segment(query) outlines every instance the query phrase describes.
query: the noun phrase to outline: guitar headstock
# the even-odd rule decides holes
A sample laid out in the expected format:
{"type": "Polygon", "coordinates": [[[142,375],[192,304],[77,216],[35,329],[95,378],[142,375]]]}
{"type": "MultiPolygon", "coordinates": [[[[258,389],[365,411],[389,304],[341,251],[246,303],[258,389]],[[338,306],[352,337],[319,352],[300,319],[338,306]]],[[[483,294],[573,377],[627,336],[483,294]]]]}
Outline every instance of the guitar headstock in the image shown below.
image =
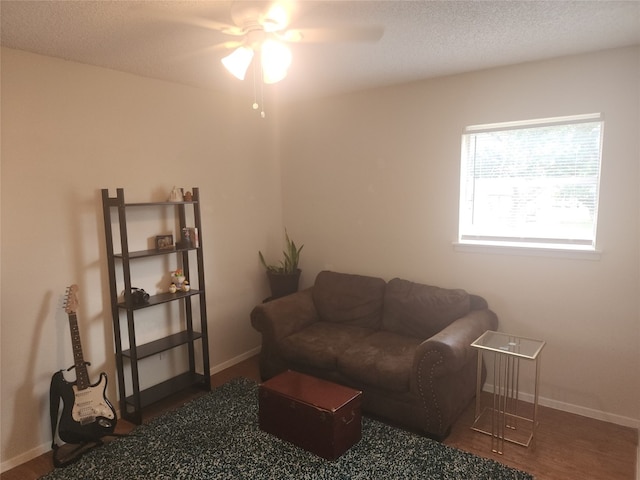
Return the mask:
{"type": "Polygon", "coordinates": [[[76,313],[77,308],[78,304],[77,293],[79,288],[75,283],[67,288],[66,292],[66,296],[64,304],[65,311],[67,314],[71,314],[76,313]]]}

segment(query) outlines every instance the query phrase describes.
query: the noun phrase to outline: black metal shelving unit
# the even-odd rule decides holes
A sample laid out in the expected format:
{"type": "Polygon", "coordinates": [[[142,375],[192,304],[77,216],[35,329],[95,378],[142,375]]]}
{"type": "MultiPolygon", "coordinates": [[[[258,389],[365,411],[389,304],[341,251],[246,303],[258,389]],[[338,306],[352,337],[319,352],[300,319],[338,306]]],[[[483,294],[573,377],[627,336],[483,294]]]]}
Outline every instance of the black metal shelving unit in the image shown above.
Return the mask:
{"type": "Polygon", "coordinates": [[[211,390],[204,273],[199,188],[193,187],[191,201],[169,202],[125,203],[124,189],[117,188],[115,197],[110,197],[108,189],[102,189],[103,210],[109,278],[120,408],[122,418],[137,424],[142,423],[142,412],[144,408],[170,395],[186,388],[195,387],[211,390]],[[166,208],[168,206],[175,208],[174,217],[178,222],[179,234],[187,225],[187,208],[192,208],[192,219],[199,233],[199,245],[165,250],[155,250],[129,251],[129,239],[127,229],[127,210],[136,209],[166,208]],[[149,301],[141,305],[133,303],[132,295],[131,264],[139,259],[176,254],[187,279],[197,275],[197,288],[187,292],[165,293],[150,296],[149,301]],[[184,321],[182,331],[142,344],[137,344],[135,315],[138,310],[153,308],[170,302],[179,302],[184,321]],[[163,382],[141,390],[138,364],[141,360],[181,346],[187,346],[189,369],[163,382]],[[128,345],[123,345],[121,316],[126,315],[126,326],[128,334],[128,345]],[[193,302],[199,301],[199,321],[194,322],[193,302]],[[124,289],[124,299],[118,298],[118,273],[122,273],[120,286],[124,289]],[[119,226],[119,242],[113,237],[113,225],[116,218],[119,226]],[[127,392],[125,374],[130,372],[131,392],[127,392]],[[196,266],[190,265],[190,254],[195,250],[196,266]],[[196,342],[201,342],[200,355],[196,355],[196,342]],[[204,372],[199,374],[197,366],[204,372]]]}

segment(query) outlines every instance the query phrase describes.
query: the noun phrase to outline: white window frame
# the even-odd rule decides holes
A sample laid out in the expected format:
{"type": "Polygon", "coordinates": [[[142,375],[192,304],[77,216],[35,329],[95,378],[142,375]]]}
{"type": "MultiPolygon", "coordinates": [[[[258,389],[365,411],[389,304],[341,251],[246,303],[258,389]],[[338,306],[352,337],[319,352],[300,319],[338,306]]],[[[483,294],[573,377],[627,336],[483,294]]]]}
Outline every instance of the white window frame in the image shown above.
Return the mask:
{"type": "MultiPolygon", "coordinates": [[[[469,251],[486,248],[505,250],[518,253],[525,249],[529,251],[597,253],[596,245],[597,219],[599,199],[604,122],[601,113],[591,114],[480,125],[467,126],[462,134],[461,157],[459,222],[458,238],[455,244],[458,249],[469,251]],[[592,232],[579,238],[571,238],[567,235],[530,235],[525,230],[519,231],[517,226],[512,231],[502,230],[505,226],[496,224],[496,232],[491,231],[494,227],[488,222],[474,221],[474,209],[477,203],[475,195],[476,183],[481,177],[473,170],[475,155],[470,149],[478,134],[499,131],[505,131],[583,123],[598,123],[600,131],[595,201],[592,219],[592,232]]],[[[515,177],[511,179],[505,176],[498,179],[510,185],[510,180],[513,180],[513,185],[522,180],[515,177]]],[[[509,201],[513,202],[513,198],[508,195],[509,201]]],[[[529,181],[537,177],[528,177],[529,181]]]]}

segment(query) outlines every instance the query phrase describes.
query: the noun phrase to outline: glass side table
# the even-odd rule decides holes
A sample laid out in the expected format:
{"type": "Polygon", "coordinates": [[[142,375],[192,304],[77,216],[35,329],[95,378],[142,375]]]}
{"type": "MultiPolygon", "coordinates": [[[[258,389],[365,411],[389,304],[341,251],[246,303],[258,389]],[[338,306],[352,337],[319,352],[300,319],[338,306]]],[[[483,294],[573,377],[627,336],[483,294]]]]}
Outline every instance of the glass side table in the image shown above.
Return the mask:
{"type": "Polygon", "coordinates": [[[470,345],[478,350],[478,361],[475,420],[472,429],[491,436],[491,447],[494,452],[502,455],[505,441],[518,444],[527,447],[535,445],[535,437],[537,425],[538,395],[541,351],[545,345],[544,341],[527,338],[494,331],[487,331],[470,345]],[[519,408],[520,359],[534,362],[535,372],[534,401],[530,415],[526,416],[519,408]],[[494,364],[493,369],[494,379],[492,405],[482,408],[481,396],[482,382],[482,360],[484,351],[493,354],[494,364]]]}

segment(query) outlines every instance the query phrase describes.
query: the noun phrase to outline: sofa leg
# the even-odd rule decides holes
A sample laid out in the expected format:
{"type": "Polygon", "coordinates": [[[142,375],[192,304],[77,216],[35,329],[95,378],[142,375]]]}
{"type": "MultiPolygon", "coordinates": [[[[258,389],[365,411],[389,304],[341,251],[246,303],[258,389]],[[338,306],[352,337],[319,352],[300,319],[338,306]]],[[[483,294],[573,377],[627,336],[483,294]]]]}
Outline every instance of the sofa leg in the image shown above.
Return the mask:
{"type": "Polygon", "coordinates": [[[436,435],[431,433],[423,432],[423,435],[429,438],[438,442],[441,443],[450,435],[452,429],[451,425],[444,434],[440,435],[436,435]]]}

